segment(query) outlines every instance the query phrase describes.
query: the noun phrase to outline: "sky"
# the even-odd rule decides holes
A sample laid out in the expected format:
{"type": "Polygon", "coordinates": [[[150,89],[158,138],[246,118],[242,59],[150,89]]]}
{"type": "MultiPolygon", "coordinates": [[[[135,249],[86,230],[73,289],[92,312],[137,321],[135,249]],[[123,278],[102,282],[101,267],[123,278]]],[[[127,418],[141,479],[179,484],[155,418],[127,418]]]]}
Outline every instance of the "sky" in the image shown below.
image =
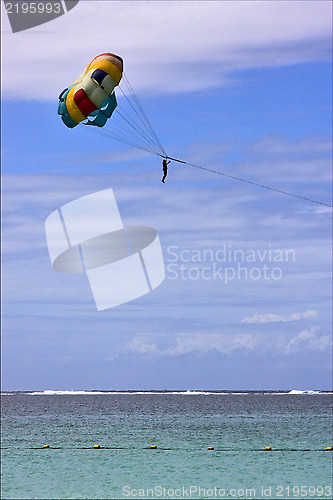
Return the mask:
{"type": "MultiPolygon", "coordinates": [[[[332,3],[327,1],[191,2],[97,1],[81,0],[70,12],[43,25],[13,34],[2,2],[2,390],[253,390],[332,389],[331,277],[332,29],[332,3]],[[85,274],[61,274],[51,267],[43,224],[50,213],[77,198],[112,187],[124,225],[151,226],[158,232],[163,252],[166,276],[162,284],[150,293],[125,304],[98,312],[85,274]],[[70,131],[57,114],[58,94],[78,77],[94,55],[110,51],[124,58],[125,73],[167,154],[188,163],[171,162],[166,184],[161,183],[161,157],[111,139],[108,134],[117,130],[118,122],[105,124],[105,135],[81,124],[70,131]],[[215,172],[244,179],[255,184],[238,181],[215,172]],[[264,189],[258,183],[296,196],[264,189]]],[[[119,111],[127,100],[117,91],[119,111]]]]}

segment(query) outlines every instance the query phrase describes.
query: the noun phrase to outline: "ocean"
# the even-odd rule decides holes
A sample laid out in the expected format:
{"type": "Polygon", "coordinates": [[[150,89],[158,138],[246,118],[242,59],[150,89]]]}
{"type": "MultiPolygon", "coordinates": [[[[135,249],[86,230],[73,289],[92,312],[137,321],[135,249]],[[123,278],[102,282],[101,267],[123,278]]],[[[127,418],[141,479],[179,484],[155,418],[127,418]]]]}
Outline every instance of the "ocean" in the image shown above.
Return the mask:
{"type": "Polygon", "coordinates": [[[250,499],[332,499],[332,452],[326,448],[332,446],[332,394],[312,391],[270,392],[191,391],[183,392],[161,392],[45,391],[33,393],[12,392],[2,394],[2,499],[131,499],[135,498],[158,499],[250,499]]]}

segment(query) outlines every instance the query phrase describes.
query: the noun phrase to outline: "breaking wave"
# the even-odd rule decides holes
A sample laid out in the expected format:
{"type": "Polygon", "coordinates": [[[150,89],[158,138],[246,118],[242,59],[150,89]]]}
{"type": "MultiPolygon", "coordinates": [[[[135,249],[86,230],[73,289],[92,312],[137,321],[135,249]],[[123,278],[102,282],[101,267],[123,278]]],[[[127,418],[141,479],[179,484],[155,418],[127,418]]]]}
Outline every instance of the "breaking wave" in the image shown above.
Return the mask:
{"type": "Polygon", "coordinates": [[[126,391],[118,390],[57,390],[31,391],[12,391],[2,392],[2,395],[12,395],[20,393],[23,394],[41,396],[39,395],[50,396],[61,396],[66,395],[70,396],[83,395],[159,395],[171,395],[194,396],[202,395],[207,396],[211,395],[218,396],[236,395],[241,396],[260,394],[261,395],[308,395],[331,394],[333,393],[329,391],[309,390],[298,390],[294,389],[289,391],[277,390],[256,390],[252,391],[210,390],[212,391],[204,390],[146,390],[130,390],[126,391]]]}

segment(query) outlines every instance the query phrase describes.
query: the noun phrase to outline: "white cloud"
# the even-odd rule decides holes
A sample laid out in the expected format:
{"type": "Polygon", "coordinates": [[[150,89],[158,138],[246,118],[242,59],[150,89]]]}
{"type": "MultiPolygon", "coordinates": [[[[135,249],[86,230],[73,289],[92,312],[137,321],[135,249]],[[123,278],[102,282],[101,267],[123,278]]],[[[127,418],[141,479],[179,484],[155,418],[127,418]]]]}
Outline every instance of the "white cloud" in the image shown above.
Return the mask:
{"type": "Polygon", "coordinates": [[[293,156],[309,157],[318,155],[320,156],[325,153],[329,154],[332,150],[332,141],[330,138],[312,137],[307,137],[297,141],[287,141],[283,138],[278,136],[267,136],[250,146],[250,152],[261,155],[259,156],[281,156],[289,158],[293,156]]]}
{"type": "Polygon", "coordinates": [[[313,329],[309,330],[305,330],[298,333],[297,336],[293,337],[288,344],[286,348],[286,353],[290,353],[296,350],[297,348],[301,343],[306,341],[311,338],[314,338],[315,336],[313,329]]]}
{"type": "Polygon", "coordinates": [[[299,312],[293,313],[289,315],[281,315],[269,313],[261,314],[254,314],[253,316],[244,318],[239,322],[243,323],[252,324],[278,322],[287,322],[303,320],[303,319],[308,320],[317,320],[319,315],[318,311],[309,310],[304,312],[299,312]]]}
{"type": "Polygon", "coordinates": [[[326,335],[316,336],[315,333],[316,329],[314,327],[309,330],[304,330],[300,332],[294,337],[288,343],[285,350],[286,354],[291,354],[301,349],[304,349],[304,347],[309,350],[316,350],[323,351],[327,349],[332,344],[332,340],[330,336],[326,335]]]}
{"type": "Polygon", "coordinates": [[[42,26],[12,34],[7,17],[3,12],[3,44],[2,79],[3,95],[18,99],[52,99],[81,73],[87,63],[98,53],[108,51],[119,53],[125,60],[125,70],[137,89],[162,93],[205,89],[232,83],[235,77],[232,73],[244,69],[327,60],[330,55],[331,21],[331,3],[323,1],[297,2],[134,2],[98,2],[94,1],[82,1],[67,14],[42,26]]]}
{"type": "Polygon", "coordinates": [[[148,335],[144,335],[142,336],[138,336],[134,337],[127,342],[123,345],[121,347],[118,352],[126,353],[129,352],[135,352],[141,354],[152,354],[160,352],[158,348],[154,342],[153,337],[148,335]]]}
{"type": "Polygon", "coordinates": [[[273,337],[263,333],[250,334],[242,333],[211,333],[173,334],[170,338],[160,334],[137,335],[118,347],[112,359],[123,354],[135,353],[145,355],[172,356],[181,356],[189,354],[206,354],[210,352],[215,351],[221,354],[229,354],[235,351],[255,351],[259,353],[272,352],[284,355],[289,355],[297,351],[304,349],[310,351],[325,351],[332,343],[331,339],[329,335],[316,335],[316,328],[313,328],[299,332],[290,339],[287,334],[280,334],[273,337]]]}
{"type": "Polygon", "coordinates": [[[256,336],[245,334],[238,334],[234,335],[228,334],[223,335],[215,334],[197,334],[193,335],[182,335],[177,337],[175,345],[168,348],[165,352],[165,354],[177,356],[193,352],[197,352],[206,353],[213,350],[223,353],[228,353],[235,350],[244,349],[252,350],[257,346],[259,342],[256,336]]]}
{"type": "Polygon", "coordinates": [[[245,334],[238,334],[234,335],[230,334],[207,334],[196,333],[192,334],[179,334],[173,340],[169,341],[169,346],[165,347],[158,347],[159,335],[139,335],[122,345],[118,350],[118,354],[133,352],[141,354],[157,354],[165,356],[179,356],[195,352],[204,354],[209,352],[215,350],[221,353],[229,353],[235,350],[243,349],[252,350],[259,345],[259,340],[256,336],[245,334]]]}

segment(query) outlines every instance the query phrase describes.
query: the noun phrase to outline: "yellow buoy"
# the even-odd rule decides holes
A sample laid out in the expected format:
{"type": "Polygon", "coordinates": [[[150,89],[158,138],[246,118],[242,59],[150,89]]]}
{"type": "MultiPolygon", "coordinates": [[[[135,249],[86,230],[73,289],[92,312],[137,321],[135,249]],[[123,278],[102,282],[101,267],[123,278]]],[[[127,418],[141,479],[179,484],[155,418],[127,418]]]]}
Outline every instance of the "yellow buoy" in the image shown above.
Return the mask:
{"type": "Polygon", "coordinates": [[[42,448],[49,448],[49,445],[47,444],[42,446],[44,447],[42,448]]]}
{"type": "Polygon", "coordinates": [[[265,449],[265,451],[271,451],[271,447],[270,446],[266,446],[265,449]]]}
{"type": "Polygon", "coordinates": [[[325,449],[328,451],[332,451],[333,449],[331,446],[329,446],[325,449]]]}
{"type": "Polygon", "coordinates": [[[206,449],[209,450],[214,450],[214,447],[212,446],[210,446],[206,449]]]}
{"type": "Polygon", "coordinates": [[[157,449],[157,445],[151,445],[151,449],[157,449]]]}
{"type": "Polygon", "coordinates": [[[100,445],[94,445],[95,450],[96,449],[99,449],[100,447],[100,445]]]}

